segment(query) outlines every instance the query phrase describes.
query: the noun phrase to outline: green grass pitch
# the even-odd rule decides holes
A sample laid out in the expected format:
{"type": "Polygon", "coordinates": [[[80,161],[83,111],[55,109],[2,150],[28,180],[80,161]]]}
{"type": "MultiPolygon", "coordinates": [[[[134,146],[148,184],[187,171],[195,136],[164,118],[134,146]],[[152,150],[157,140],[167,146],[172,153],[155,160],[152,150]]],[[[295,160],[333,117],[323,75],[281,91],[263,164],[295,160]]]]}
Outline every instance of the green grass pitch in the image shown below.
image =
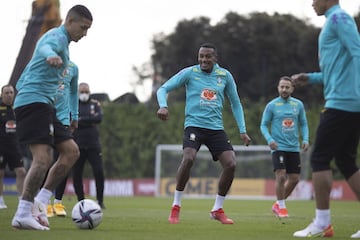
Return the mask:
{"type": "MultiPolygon", "coordinates": [[[[177,239],[186,240],[190,239],[199,240],[230,240],[235,239],[254,240],[264,239],[269,240],[297,239],[292,236],[293,232],[301,229],[307,226],[314,216],[314,201],[298,201],[292,200],[286,201],[290,216],[283,224],[270,212],[273,201],[265,200],[244,200],[226,199],[224,207],[226,214],[235,221],[234,225],[224,225],[209,218],[209,212],[213,203],[214,199],[183,199],[180,217],[180,223],[176,225],[170,225],[167,220],[173,198],[135,197],[105,197],[106,208],[104,212],[103,222],[94,230],[81,230],[76,228],[71,219],[71,210],[76,198],[72,196],[65,196],[63,202],[67,209],[68,216],[49,218],[51,231],[19,230],[12,229],[10,223],[17,204],[17,198],[13,196],[5,196],[5,201],[9,208],[0,210],[0,240],[39,240],[43,239],[56,240],[72,240],[76,239],[99,240],[125,239],[130,240],[166,240],[177,239]]],[[[350,235],[360,229],[360,210],[359,203],[355,201],[332,201],[332,223],[334,227],[335,235],[332,239],[350,239],[350,235]]]]}

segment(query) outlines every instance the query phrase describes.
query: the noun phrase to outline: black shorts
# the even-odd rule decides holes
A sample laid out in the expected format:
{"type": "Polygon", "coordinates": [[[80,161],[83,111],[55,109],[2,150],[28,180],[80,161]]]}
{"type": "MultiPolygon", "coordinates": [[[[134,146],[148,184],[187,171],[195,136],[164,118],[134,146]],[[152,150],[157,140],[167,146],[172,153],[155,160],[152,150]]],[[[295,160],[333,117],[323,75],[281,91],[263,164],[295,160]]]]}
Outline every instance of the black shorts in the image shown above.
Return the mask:
{"type": "Polygon", "coordinates": [[[299,174],[301,169],[300,154],[299,152],[294,152],[278,151],[274,151],[272,154],[272,159],[274,170],[274,171],[280,169],[285,169],[287,174],[299,174]]]}
{"type": "Polygon", "coordinates": [[[56,111],[51,105],[43,103],[34,103],[22,106],[15,109],[15,113],[17,126],[17,134],[20,144],[45,144],[53,146],[68,139],[72,139],[72,135],[69,129],[64,126],[56,117],[56,111]]]}
{"type": "Polygon", "coordinates": [[[341,165],[350,166],[351,169],[348,169],[346,174],[351,176],[357,170],[356,163],[357,147],[359,143],[360,133],[360,113],[349,112],[333,109],[327,109],[321,113],[319,126],[318,127],[311,157],[311,164],[314,171],[330,170],[330,162],[334,157],[337,165],[341,165]]]}
{"type": "Polygon", "coordinates": [[[16,168],[25,166],[23,164],[23,162],[22,155],[21,155],[19,146],[15,144],[1,144],[0,147],[0,169],[5,169],[6,165],[8,165],[9,169],[12,171],[16,168]]]}
{"type": "Polygon", "coordinates": [[[183,149],[186,147],[194,148],[198,151],[202,144],[206,145],[212,155],[213,160],[216,161],[218,160],[218,156],[225,151],[229,150],[233,151],[233,148],[224,130],[213,130],[195,127],[188,127],[184,130],[183,143],[183,149]]]}

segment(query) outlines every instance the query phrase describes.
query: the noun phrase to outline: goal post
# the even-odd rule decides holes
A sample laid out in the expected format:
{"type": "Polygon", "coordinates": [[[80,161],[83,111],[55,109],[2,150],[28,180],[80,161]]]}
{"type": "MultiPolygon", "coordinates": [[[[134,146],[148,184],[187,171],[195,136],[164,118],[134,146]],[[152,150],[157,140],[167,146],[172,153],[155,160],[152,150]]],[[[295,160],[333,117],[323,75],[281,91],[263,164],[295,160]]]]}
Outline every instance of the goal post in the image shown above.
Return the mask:
{"type": "MultiPolygon", "coordinates": [[[[237,164],[233,183],[228,196],[235,198],[254,198],[267,199],[266,195],[273,197],[273,185],[274,177],[273,168],[269,146],[265,145],[252,145],[248,146],[238,145],[234,145],[235,156],[237,164]]],[[[208,197],[217,194],[217,183],[221,170],[221,166],[218,162],[214,162],[211,155],[206,146],[202,145],[198,153],[193,167],[192,167],[190,179],[183,194],[188,197],[208,197]]],[[[156,146],[155,167],[155,195],[159,197],[173,196],[176,183],[176,175],[177,169],[182,159],[182,145],[165,144],[161,144],[156,146]]],[[[303,164],[302,175],[306,175],[306,167],[303,164]]],[[[309,157],[301,155],[302,160],[309,157]]]]}

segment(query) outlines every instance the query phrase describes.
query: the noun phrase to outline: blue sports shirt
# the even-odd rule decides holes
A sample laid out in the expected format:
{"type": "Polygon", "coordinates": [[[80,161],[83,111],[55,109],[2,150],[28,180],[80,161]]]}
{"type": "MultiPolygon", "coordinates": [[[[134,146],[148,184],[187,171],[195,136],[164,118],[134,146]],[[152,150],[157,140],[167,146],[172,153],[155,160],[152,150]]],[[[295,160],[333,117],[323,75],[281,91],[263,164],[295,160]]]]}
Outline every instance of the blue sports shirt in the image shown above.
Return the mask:
{"type": "Polygon", "coordinates": [[[224,130],[222,113],[224,100],[226,95],[230,102],[233,114],[237,123],[240,133],[246,133],[246,130],[243,109],[237,92],[237,88],[234,80],[231,74],[228,70],[221,68],[218,64],[214,64],[212,72],[208,73],[201,70],[200,65],[196,65],[182,69],[182,70],[172,77],[159,88],[157,92],[157,98],[160,107],[167,107],[167,94],[174,89],[185,86],[186,90],[186,95],[185,118],[184,127],[197,127],[215,130],[224,130]]]}
{"type": "Polygon", "coordinates": [[[302,102],[296,98],[290,97],[288,99],[284,99],[279,96],[268,103],[266,106],[262,116],[260,128],[261,132],[269,145],[271,142],[275,142],[279,145],[277,150],[281,151],[294,152],[300,152],[299,135],[299,129],[300,129],[302,138],[302,142],[308,144],[309,140],[309,133],[305,109],[302,102]],[[269,127],[271,124],[271,131],[269,131],[269,127]]]}
{"type": "Polygon", "coordinates": [[[67,70],[66,68],[66,73],[63,79],[63,81],[58,87],[55,102],[56,115],[59,121],[60,120],[64,125],[69,126],[71,120],[78,120],[78,67],[74,63],[70,61],[67,70]],[[71,119],[69,118],[71,113],[71,119]]]}
{"type": "Polygon", "coordinates": [[[18,92],[14,102],[14,108],[36,102],[50,104],[54,106],[54,103],[58,87],[63,81],[69,61],[69,51],[68,46],[70,42],[70,37],[64,25],[52,29],[47,32],[38,40],[32,57],[20,77],[16,85],[18,92]],[[48,57],[60,56],[63,61],[63,65],[59,68],[50,66],[46,61],[48,57]]]}
{"type": "Polygon", "coordinates": [[[356,23],[352,17],[336,4],[325,12],[326,21],[322,29],[318,39],[319,51],[319,64],[321,72],[308,73],[309,83],[322,83],[324,87],[323,91],[326,102],[324,107],[353,112],[360,112],[360,38],[356,23]]]}

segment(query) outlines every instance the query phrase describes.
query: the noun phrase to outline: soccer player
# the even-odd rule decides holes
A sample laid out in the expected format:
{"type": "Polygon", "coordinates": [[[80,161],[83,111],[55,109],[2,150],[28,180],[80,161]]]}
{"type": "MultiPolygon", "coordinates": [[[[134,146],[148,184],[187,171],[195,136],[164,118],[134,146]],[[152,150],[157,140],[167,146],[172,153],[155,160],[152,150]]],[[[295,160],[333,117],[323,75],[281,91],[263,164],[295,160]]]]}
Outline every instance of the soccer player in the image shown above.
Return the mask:
{"type": "Polygon", "coordinates": [[[272,159],[275,176],[275,190],[277,201],[273,204],[272,209],[275,215],[281,218],[289,216],[285,201],[299,182],[301,165],[300,160],[299,128],[302,136],[302,143],[301,148],[306,152],[309,146],[309,133],[305,109],[301,101],[291,96],[294,90],[294,86],[290,77],[284,76],[279,79],[277,88],[279,96],[269,102],[266,106],[262,116],[260,129],[270,148],[272,155],[272,159]],[[271,131],[268,130],[271,126],[271,131]]]}
{"type": "MultiPolygon", "coordinates": [[[[316,206],[315,219],[304,229],[294,232],[293,237],[313,237],[318,236],[331,237],[335,234],[331,224],[330,197],[333,177],[330,162],[334,159],[336,165],[359,200],[360,200],[360,172],[356,163],[357,150],[359,142],[360,132],[360,40],[357,26],[353,18],[339,6],[339,0],[313,0],[312,5],[317,15],[326,17],[326,21],[319,35],[319,60],[320,72],[296,74],[292,76],[295,83],[299,85],[313,83],[323,84],[323,92],[325,100],[325,108],[321,115],[311,158],[312,174],[312,179],[315,195],[316,206]]],[[[360,231],[350,236],[354,238],[360,238],[360,231]]]]}
{"type": "MultiPolygon", "coordinates": [[[[59,86],[56,97],[55,103],[56,115],[57,119],[61,121],[62,124],[72,132],[78,127],[78,67],[74,62],[70,61],[63,79],[63,81],[59,86]]],[[[68,176],[67,175],[56,188],[55,191],[55,197],[52,205],[50,200],[47,209],[47,217],[60,216],[66,216],[66,212],[65,207],[62,203],[62,199],[65,190],[68,176]]],[[[59,155],[58,151],[54,150],[54,160],[56,161],[59,155]]]]}
{"type": "Polygon", "coordinates": [[[167,104],[167,94],[171,91],[182,86],[186,88],[186,101],[183,146],[183,158],[178,170],[176,178],[177,182],[171,212],[168,220],[170,224],[175,224],[179,223],[179,216],[181,204],[181,199],[185,186],[189,179],[191,169],[195,161],[196,155],[202,144],[205,144],[209,149],[212,155],[214,161],[219,161],[223,169],[219,180],[218,191],[213,207],[210,213],[211,218],[219,221],[224,224],[233,224],[233,220],[226,216],[223,209],[223,203],[233,181],[236,164],[233,148],[224,130],[222,117],[223,103],[226,95],[230,102],[234,116],[240,132],[240,136],[246,146],[252,141],[247,134],[243,110],[237,91],[235,82],[230,72],[217,64],[217,49],[213,44],[205,43],[200,46],[198,53],[198,60],[199,64],[184,69],[172,77],[158,89],[157,96],[159,107],[157,114],[158,118],[165,121],[169,118],[169,114],[167,104]]]}
{"type": "Polygon", "coordinates": [[[22,192],[24,180],[26,173],[23,162],[23,157],[21,153],[20,147],[17,140],[16,133],[16,124],[14,112],[13,107],[13,103],[15,95],[14,89],[12,85],[4,85],[1,89],[0,117],[0,209],[8,208],[3,198],[3,190],[4,188],[3,181],[5,174],[5,168],[8,164],[9,169],[14,171],[16,176],[16,187],[20,196],[22,192]]]}
{"type": "Polygon", "coordinates": [[[45,33],[38,41],[31,59],[24,70],[17,85],[18,92],[14,105],[17,124],[17,132],[20,143],[28,144],[33,157],[33,161],[25,179],[22,196],[11,224],[14,228],[21,229],[49,230],[49,223],[46,214],[46,207],[54,189],[65,177],[79,156],[79,149],[72,137],[71,132],[57,119],[54,105],[59,84],[63,81],[69,62],[69,45],[71,41],[77,42],[86,35],[93,22],[92,14],[84,5],[75,5],[68,12],[64,24],[45,33]],[[59,153],[59,159],[51,166],[53,158],[53,146],[59,153]],[[38,192],[48,170],[49,171],[42,189],[38,192]],[[34,198],[37,193],[37,200],[34,207],[34,198]]]}

